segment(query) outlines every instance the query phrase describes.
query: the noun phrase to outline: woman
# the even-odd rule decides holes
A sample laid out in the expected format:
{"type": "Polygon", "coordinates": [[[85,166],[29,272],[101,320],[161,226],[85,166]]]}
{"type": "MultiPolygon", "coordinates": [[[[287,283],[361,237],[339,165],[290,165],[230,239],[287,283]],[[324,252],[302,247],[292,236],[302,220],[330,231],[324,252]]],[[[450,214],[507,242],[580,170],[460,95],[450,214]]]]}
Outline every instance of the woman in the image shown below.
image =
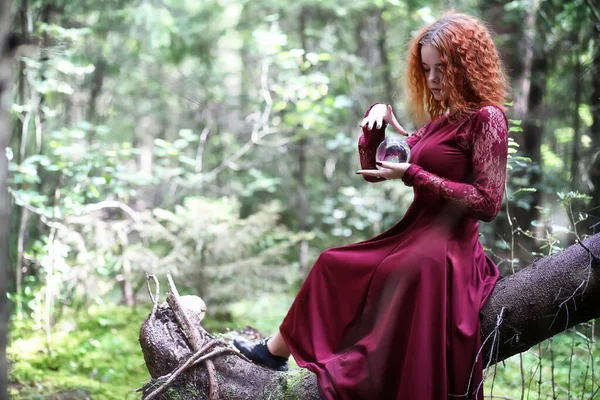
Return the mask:
{"type": "Polygon", "coordinates": [[[276,335],[258,344],[236,338],[235,345],[251,359],[275,369],[284,370],[291,351],[299,366],[308,368],[317,375],[320,393],[324,399],[443,399],[454,398],[481,399],[483,394],[481,357],[476,357],[481,344],[478,313],[492,290],[499,276],[498,268],[485,254],[478,240],[478,220],[489,221],[495,218],[501,206],[505,180],[507,152],[507,120],[503,111],[506,83],[497,51],[487,30],[478,20],[465,14],[449,13],[420,31],[410,46],[408,75],[409,103],[417,120],[429,113],[430,121],[407,139],[411,149],[411,163],[375,163],[375,149],[384,138],[386,125],[391,124],[400,134],[407,134],[394,117],[391,106],[376,103],[365,115],[359,149],[363,177],[372,182],[397,179],[414,188],[414,200],[401,221],[385,233],[365,242],[327,250],[319,257],[276,335]]]}

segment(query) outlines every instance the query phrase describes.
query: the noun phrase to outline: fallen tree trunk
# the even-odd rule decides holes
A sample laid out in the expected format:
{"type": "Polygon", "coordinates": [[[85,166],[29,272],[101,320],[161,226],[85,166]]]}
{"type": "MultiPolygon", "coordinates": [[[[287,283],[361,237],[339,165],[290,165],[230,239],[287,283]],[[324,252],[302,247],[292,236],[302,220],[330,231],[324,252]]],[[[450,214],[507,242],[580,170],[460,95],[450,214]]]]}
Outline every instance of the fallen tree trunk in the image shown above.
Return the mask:
{"type": "Polygon", "coordinates": [[[542,341],[575,325],[600,317],[600,234],[596,234],[584,241],[576,244],[559,253],[536,260],[533,264],[522,270],[499,281],[480,314],[482,340],[488,340],[484,349],[484,364],[488,360],[495,363],[527,350],[542,341]],[[496,349],[490,348],[494,341],[496,349]]]}
{"type": "MultiPolygon", "coordinates": [[[[320,399],[314,374],[304,370],[288,373],[274,372],[246,361],[231,345],[206,333],[199,324],[204,314],[195,296],[183,296],[181,304],[194,326],[190,328],[188,323],[180,324],[168,304],[158,306],[156,296],[154,310],[141,327],[140,340],[147,366],[153,379],[142,389],[145,400],[160,399],[237,399],[241,400],[260,399],[320,399]],[[199,336],[204,338],[199,350],[193,351],[189,339],[199,336]],[[199,332],[186,332],[190,329],[197,329],[199,332]],[[210,358],[212,365],[203,363],[210,358]],[[188,301],[196,304],[185,305],[188,301]],[[172,372],[179,367],[179,372],[172,372]]],[[[500,280],[481,313],[482,351],[484,365],[491,365],[525,350],[546,339],[574,325],[600,317],[600,233],[557,254],[539,259],[527,268],[500,280]]]]}

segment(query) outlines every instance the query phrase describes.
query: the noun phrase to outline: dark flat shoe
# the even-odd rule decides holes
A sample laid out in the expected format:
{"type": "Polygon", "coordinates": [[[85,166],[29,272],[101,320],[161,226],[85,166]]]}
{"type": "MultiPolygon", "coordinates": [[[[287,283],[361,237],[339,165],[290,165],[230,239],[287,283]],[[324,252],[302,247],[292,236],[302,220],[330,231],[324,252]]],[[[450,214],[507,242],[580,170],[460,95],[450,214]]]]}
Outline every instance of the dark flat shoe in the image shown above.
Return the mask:
{"type": "Polygon", "coordinates": [[[272,355],[269,351],[266,344],[268,339],[262,339],[258,342],[253,342],[248,340],[243,337],[236,337],[233,341],[234,346],[244,355],[249,359],[255,363],[276,371],[288,371],[289,367],[288,358],[272,355]]]}

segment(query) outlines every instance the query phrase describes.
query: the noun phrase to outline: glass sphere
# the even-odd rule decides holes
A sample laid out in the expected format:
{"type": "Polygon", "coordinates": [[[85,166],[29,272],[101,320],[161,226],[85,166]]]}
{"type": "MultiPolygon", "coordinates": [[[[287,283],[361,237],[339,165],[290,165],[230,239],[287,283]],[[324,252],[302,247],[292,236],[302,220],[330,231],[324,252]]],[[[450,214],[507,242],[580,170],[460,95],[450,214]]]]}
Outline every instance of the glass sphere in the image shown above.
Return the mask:
{"type": "Polygon", "coordinates": [[[376,151],[376,161],[382,161],[396,163],[408,162],[410,159],[410,148],[404,138],[398,137],[390,137],[381,142],[376,151]]]}

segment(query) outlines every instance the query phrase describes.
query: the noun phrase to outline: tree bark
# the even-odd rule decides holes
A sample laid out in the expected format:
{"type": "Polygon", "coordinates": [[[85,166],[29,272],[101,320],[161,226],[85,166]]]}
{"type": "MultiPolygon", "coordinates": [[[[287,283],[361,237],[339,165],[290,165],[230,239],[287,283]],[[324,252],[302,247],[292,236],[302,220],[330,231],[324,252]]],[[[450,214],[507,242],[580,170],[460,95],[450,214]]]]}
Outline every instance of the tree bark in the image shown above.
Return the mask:
{"type": "MultiPolygon", "coordinates": [[[[600,51],[596,51],[594,57],[592,74],[593,72],[592,85],[592,93],[590,101],[590,107],[593,118],[593,122],[591,129],[592,142],[596,147],[600,146],[600,51]]],[[[596,48],[600,48],[600,39],[597,35],[596,44],[596,48]]],[[[596,34],[600,36],[600,28],[596,30],[596,34]]]]}
{"type": "Polygon", "coordinates": [[[11,64],[13,50],[8,44],[9,31],[11,20],[9,0],[0,0],[0,148],[2,152],[0,159],[0,275],[0,400],[8,400],[8,375],[6,358],[8,315],[8,304],[6,295],[7,273],[9,260],[8,253],[8,239],[10,232],[10,223],[9,216],[10,204],[8,192],[8,170],[7,159],[4,155],[4,149],[8,147],[10,139],[9,117],[7,113],[10,92],[9,87],[11,79],[11,64]]]}
{"type": "MultiPolygon", "coordinates": [[[[600,316],[600,233],[557,254],[539,259],[530,266],[513,275],[500,280],[480,314],[484,365],[491,365],[528,349],[538,343],[570,327],[600,316]]],[[[314,374],[304,370],[288,373],[274,372],[245,361],[237,355],[225,353],[212,358],[218,377],[221,399],[320,399],[314,374]]],[[[192,356],[192,351],[168,306],[163,304],[143,323],[140,334],[140,341],[148,369],[154,379],[143,389],[144,398],[161,383],[160,377],[168,374],[192,356]]],[[[209,377],[203,364],[185,371],[173,381],[172,387],[153,399],[168,399],[169,389],[179,394],[181,399],[209,399],[209,377]]],[[[204,310],[187,310],[192,313],[192,320],[204,310]]],[[[205,333],[205,340],[209,341],[213,338],[205,333]]]]}
{"type": "MultiPolygon", "coordinates": [[[[308,228],[307,222],[309,214],[306,184],[307,162],[307,156],[308,140],[303,131],[302,136],[298,141],[298,168],[296,174],[297,187],[296,212],[298,224],[298,231],[302,233],[306,232],[308,228]]],[[[308,275],[309,269],[308,257],[309,249],[309,244],[306,239],[302,239],[299,244],[299,255],[298,257],[301,271],[303,276],[308,275]]],[[[307,18],[307,10],[302,6],[300,13],[300,18],[299,33],[301,46],[305,53],[308,52],[308,47],[306,30],[307,18]]],[[[303,55],[301,59],[302,63],[300,70],[302,75],[306,74],[304,63],[306,57],[303,55]]]]}
{"type": "Polygon", "coordinates": [[[522,123],[523,133],[517,140],[521,144],[524,154],[530,157],[533,164],[538,168],[530,168],[528,172],[530,176],[529,187],[537,188],[538,190],[534,192],[530,192],[527,201],[530,207],[529,209],[518,208],[515,213],[518,222],[521,228],[525,230],[531,228],[533,222],[538,219],[539,214],[538,209],[541,199],[541,180],[542,176],[541,167],[542,160],[541,153],[541,145],[544,132],[544,126],[546,118],[544,106],[544,97],[546,90],[546,85],[548,62],[548,54],[544,49],[546,45],[542,43],[539,50],[534,53],[531,65],[529,84],[529,89],[527,99],[527,112],[522,123]]]}
{"type": "Polygon", "coordinates": [[[385,9],[381,8],[379,11],[379,15],[377,21],[377,29],[378,33],[377,40],[377,44],[380,56],[383,80],[385,86],[384,91],[385,98],[384,96],[383,102],[389,104],[394,104],[394,86],[391,71],[390,63],[387,48],[387,24],[384,18],[385,9]]]}
{"type": "MultiPolygon", "coordinates": [[[[599,231],[597,224],[598,220],[597,217],[600,217],[600,51],[596,51],[593,61],[592,72],[592,91],[590,101],[590,106],[593,122],[589,132],[592,139],[590,162],[587,167],[589,170],[588,174],[592,187],[591,194],[593,198],[590,207],[590,212],[595,218],[590,218],[591,229],[595,232],[599,231]]],[[[597,28],[592,28],[592,33],[596,33],[595,40],[595,48],[600,48],[600,22],[597,28]]]]}
{"type": "MultiPolygon", "coordinates": [[[[29,125],[25,121],[29,120],[32,111],[28,111],[23,115],[23,119],[13,125],[13,134],[11,140],[12,148],[16,150],[14,157],[16,163],[19,164],[23,161],[27,140],[28,129],[23,129],[24,125],[29,125]]],[[[26,66],[24,60],[19,60],[17,86],[15,95],[17,104],[23,105],[27,103],[26,93],[27,79],[25,73],[26,66]]],[[[28,37],[30,32],[28,30],[29,23],[28,19],[29,9],[27,0],[22,0],[20,7],[15,16],[18,21],[13,21],[16,27],[18,23],[20,28],[20,32],[23,37],[28,37]]]]}
{"type": "MultiPolygon", "coordinates": [[[[7,271],[7,279],[14,279],[17,304],[17,314],[20,315],[22,302],[22,284],[23,256],[26,243],[26,236],[29,217],[29,212],[25,208],[16,207],[12,210],[15,221],[19,221],[17,239],[17,249],[16,264],[13,277],[13,271],[7,271]]],[[[14,156],[13,160],[16,164],[20,164],[25,159],[28,139],[29,126],[33,115],[33,110],[26,110],[15,122],[12,127],[12,137],[10,140],[11,146],[14,151],[14,156]]],[[[21,105],[25,105],[29,101],[33,103],[32,99],[28,99],[26,93],[28,88],[27,79],[25,72],[26,67],[25,61],[20,60],[18,64],[18,74],[16,91],[15,96],[15,102],[21,105]]],[[[29,12],[28,1],[24,0],[16,13],[14,22],[15,28],[19,25],[21,37],[30,37],[29,25],[29,12]]]]}
{"type": "Polygon", "coordinates": [[[490,357],[493,364],[530,348],[540,342],[578,324],[600,317],[600,234],[596,234],[583,242],[574,244],[562,252],[536,260],[533,264],[522,270],[499,281],[480,314],[482,340],[490,339],[484,349],[484,363],[489,360],[491,340],[496,333],[497,357],[490,357]],[[502,315],[502,323],[496,328],[499,315],[502,315]]]}
{"type": "MultiPolygon", "coordinates": [[[[100,55],[95,63],[95,68],[92,79],[90,93],[86,118],[88,122],[93,123],[96,116],[97,108],[97,100],[101,93],[103,87],[106,69],[108,68],[107,61],[100,55]]],[[[88,142],[93,142],[94,137],[90,136],[88,138],[88,142]]]]}
{"type": "Polygon", "coordinates": [[[578,166],[580,155],[579,144],[581,140],[580,137],[580,124],[579,109],[581,104],[582,84],[583,77],[582,70],[582,64],[580,60],[580,50],[579,45],[581,41],[578,34],[576,35],[577,47],[574,57],[574,92],[573,119],[573,129],[574,133],[571,156],[571,186],[572,190],[577,190],[578,174],[578,166]]]}

